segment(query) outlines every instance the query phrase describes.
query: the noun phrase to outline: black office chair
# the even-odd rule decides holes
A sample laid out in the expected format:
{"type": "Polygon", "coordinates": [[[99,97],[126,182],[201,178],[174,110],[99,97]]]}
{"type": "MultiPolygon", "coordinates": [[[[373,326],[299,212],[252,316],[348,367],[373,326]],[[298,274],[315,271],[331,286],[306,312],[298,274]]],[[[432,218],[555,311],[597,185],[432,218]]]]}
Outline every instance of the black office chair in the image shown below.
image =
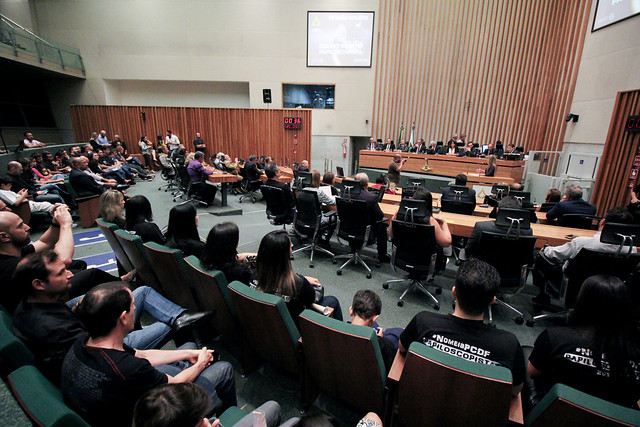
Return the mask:
{"type": "Polygon", "coordinates": [[[178,191],[173,194],[173,203],[180,199],[186,199],[183,203],[190,202],[194,202],[202,206],[208,206],[207,203],[194,197],[195,192],[192,184],[191,179],[188,173],[187,167],[182,166],[178,166],[176,170],[178,177],[178,191]]]}
{"type": "Polygon", "coordinates": [[[382,287],[387,290],[390,283],[405,282],[409,280],[410,284],[398,299],[397,305],[402,307],[404,298],[409,291],[416,289],[422,291],[433,301],[435,310],[439,310],[440,304],[433,294],[427,290],[427,285],[436,286],[435,293],[439,295],[442,291],[441,287],[432,284],[434,276],[437,255],[436,250],[436,244],[434,226],[423,224],[418,224],[411,222],[409,214],[405,214],[405,221],[395,220],[391,223],[393,233],[391,263],[393,270],[397,267],[409,273],[405,279],[388,280],[382,287]]]}
{"type": "Polygon", "coordinates": [[[338,259],[348,259],[337,271],[337,275],[341,275],[343,268],[352,263],[363,265],[367,272],[366,276],[369,280],[372,276],[372,272],[365,260],[375,262],[377,267],[380,265],[379,261],[371,257],[361,255],[360,251],[368,240],[371,232],[371,227],[369,224],[367,202],[362,200],[354,200],[350,198],[337,197],[336,202],[338,214],[338,222],[337,231],[338,241],[341,238],[348,241],[352,254],[336,256],[333,259],[334,264],[338,259]]]}
{"type": "Polygon", "coordinates": [[[285,193],[283,189],[266,185],[259,187],[263,197],[267,205],[266,212],[267,218],[272,225],[282,225],[284,229],[287,224],[291,224],[293,220],[292,210],[286,200],[285,193]]]}
{"type": "Polygon", "coordinates": [[[575,228],[586,229],[596,229],[597,225],[601,218],[593,215],[571,214],[566,214],[558,219],[557,224],[558,226],[575,228]]]}
{"type": "Polygon", "coordinates": [[[344,171],[343,167],[339,166],[336,166],[337,176],[340,177],[344,177],[344,171]]]}
{"type": "Polygon", "coordinates": [[[292,256],[301,251],[310,250],[310,258],[309,267],[314,268],[313,259],[315,251],[317,250],[330,256],[335,260],[335,255],[327,249],[317,245],[317,239],[328,229],[336,226],[336,215],[330,215],[328,223],[322,224],[323,215],[321,205],[319,201],[317,193],[314,191],[303,190],[298,193],[296,200],[296,212],[294,220],[294,224],[296,235],[310,237],[311,241],[302,247],[297,249],[292,252],[292,256]]]}
{"type": "Polygon", "coordinates": [[[240,173],[243,179],[241,183],[241,187],[244,193],[239,197],[239,203],[246,199],[250,199],[254,203],[256,202],[256,198],[261,185],[260,179],[256,180],[249,180],[244,168],[240,168],[240,173]]]}
{"type": "Polygon", "coordinates": [[[447,212],[460,214],[467,215],[473,215],[473,210],[474,212],[476,203],[472,202],[454,201],[446,200],[441,200],[441,209],[443,212],[447,212]]]}
{"type": "Polygon", "coordinates": [[[570,259],[563,273],[563,278],[559,288],[551,281],[545,279],[545,292],[553,298],[561,300],[557,312],[535,316],[526,323],[532,327],[537,320],[553,318],[566,318],[575,304],[577,296],[584,281],[589,277],[595,275],[613,275],[624,281],[633,273],[640,262],[640,254],[632,252],[634,247],[640,246],[640,224],[623,224],[607,223],[603,228],[600,238],[600,242],[619,246],[615,252],[601,252],[583,248],[574,258],[570,259]]]}
{"type": "Polygon", "coordinates": [[[426,180],[427,179],[421,178],[409,178],[408,180],[409,186],[419,188],[425,188],[426,180]]]}
{"type": "Polygon", "coordinates": [[[551,210],[557,203],[558,202],[543,202],[540,207],[539,211],[545,213],[551,210]]]}

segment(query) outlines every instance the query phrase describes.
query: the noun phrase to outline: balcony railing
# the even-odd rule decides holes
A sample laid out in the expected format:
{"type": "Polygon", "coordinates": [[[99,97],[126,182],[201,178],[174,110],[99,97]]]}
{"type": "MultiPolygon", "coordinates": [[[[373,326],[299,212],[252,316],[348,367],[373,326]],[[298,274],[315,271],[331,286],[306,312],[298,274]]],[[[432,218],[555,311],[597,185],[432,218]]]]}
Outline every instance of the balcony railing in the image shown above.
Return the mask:
{"type": "Polygon", "coordinates": [[[60,43],[45,40],[6,17],[0,14],[0,50],[12,52],[15,57],[19,57],[24,56],[36,59],[42,64],[46,62],[56,64],[64,70],[70,69],[80,71],[85,75],[85,69],[79,49],[64,45],[60,43]]]}

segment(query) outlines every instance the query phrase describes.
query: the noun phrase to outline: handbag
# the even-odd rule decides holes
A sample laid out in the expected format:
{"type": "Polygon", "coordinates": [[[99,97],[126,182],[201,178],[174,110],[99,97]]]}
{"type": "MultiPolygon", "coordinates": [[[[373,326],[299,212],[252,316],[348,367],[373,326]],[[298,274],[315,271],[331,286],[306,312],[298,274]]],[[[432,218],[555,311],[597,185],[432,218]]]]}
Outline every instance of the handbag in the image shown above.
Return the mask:
{"type": "Polygon", "coordinates": [[[322,299],[324,296],[324,287],[321,283],[320,285],[312,285],[314,289],[315,293],[315,296],[314,303],[319,303],[322,299]]]}

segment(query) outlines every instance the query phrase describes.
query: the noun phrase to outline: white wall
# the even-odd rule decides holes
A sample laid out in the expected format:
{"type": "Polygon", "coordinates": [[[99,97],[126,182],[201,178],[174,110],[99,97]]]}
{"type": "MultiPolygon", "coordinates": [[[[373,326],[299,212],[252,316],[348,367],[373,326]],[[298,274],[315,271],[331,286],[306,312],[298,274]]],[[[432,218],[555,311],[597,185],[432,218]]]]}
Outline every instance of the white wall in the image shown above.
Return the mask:
{"type": "Polygon", "coordinates": [[[592,8],[573,99],[570,112],[580,115],[578,123],[568,123],[564,151],[602,154],[617,94],[621,91],[640,89],[640,16],[636,16],[592,33],[591,29],[595,10],[596,0],[592,0],[592,8]]]}
{"type": "MultiPolygon", "coordinates": [[[[80,48],[87,72],[87,79],[82,90],[76,90],[75,104],[139,105],[144,104],[266,108],[262,101],[262,88],[272,89],[273,109],[282,107],[281,83],[336,83],[336,110],[313,111],[312,134],[316,136],[370,135],[370,126],[365,120],[371,121],[374,89],[375,68],[306,68],[306,10],[378,10],[378,0],[326,0],[322,1],[266,0],[38,0],[31,3],[41,35],[80,48]],[[228,92],[220,91],[229,86],[228,92]]],[[[62,109],[69,107],[62,102],[53,108],[62,109]]]]}

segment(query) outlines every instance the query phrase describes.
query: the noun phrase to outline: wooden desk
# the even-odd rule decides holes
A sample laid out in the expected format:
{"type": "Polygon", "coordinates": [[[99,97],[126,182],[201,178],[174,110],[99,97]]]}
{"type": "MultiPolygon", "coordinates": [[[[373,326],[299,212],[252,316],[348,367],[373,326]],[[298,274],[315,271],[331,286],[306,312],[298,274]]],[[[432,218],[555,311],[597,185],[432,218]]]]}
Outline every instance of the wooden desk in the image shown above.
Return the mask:
{"type": "MultiPolygon", "coordinates": [[[[531,224],[534,236],[538,238],[536,242],[536,247],[542,247],[546,244],[557,246],[564,244],[571,240],[565,236],[569,235],[591,237],[597,232],[594,230],[588,230],[572,228],[543,224],[531,224]]],[[[444,219],[448,225],[452,235],[464,237],[469,237],[476,222],[489,220],[490,219],[474,216],[441,212],[433,215],[435,218],[444,219]]],[[[399,206],[386,203],[379,203],[380,208],[386,218],[392,218],[397,212],[399,206]]]]}
{"type": "MultiPolygon", "coordinates": [[[[230,183],[234,183],[242,179],[239,175],[227,173],[214,169],[212,174],[207,177],[208,181],[212,183],[221,183],[221,206],[227,206],[227,185],[230,183]]],[[[208,169],[212,170],[210,167],[208,169]]]]}
{"type": "MultiPolygon", "coordinates": [[[[508,183],[521,182],[524,170],[524,161],[497,160],[495,176],[491,177],[478,176],[477,169],[486,169],[488,163],[486,158],[478,158],[408,153],[398,153],[408,160],[403,167],[403,172],[412,172],[424,174],[453,177],[461,173],[467,174],[468,181],[492,184],[503,181],[508,183]],[[425,170],[427,163],[429,169],[425,170]]],[[[359,154],[359,166],[384,170],[386,171],[396,152],[384,152],[368,150],[361,150],[359,154]]]]}
{"type": "MultiPolygon", "coordinates": [[[[292,169],[288,167],[278,167],[280,174],[277,178],[277,181],[282,182],[287,184],[292,182],[294,178],[294,174],[292,169]]],[[[260,175],[260,179],[261,181],[265,181],[268,179],[265,173],[260,175]]]]}

